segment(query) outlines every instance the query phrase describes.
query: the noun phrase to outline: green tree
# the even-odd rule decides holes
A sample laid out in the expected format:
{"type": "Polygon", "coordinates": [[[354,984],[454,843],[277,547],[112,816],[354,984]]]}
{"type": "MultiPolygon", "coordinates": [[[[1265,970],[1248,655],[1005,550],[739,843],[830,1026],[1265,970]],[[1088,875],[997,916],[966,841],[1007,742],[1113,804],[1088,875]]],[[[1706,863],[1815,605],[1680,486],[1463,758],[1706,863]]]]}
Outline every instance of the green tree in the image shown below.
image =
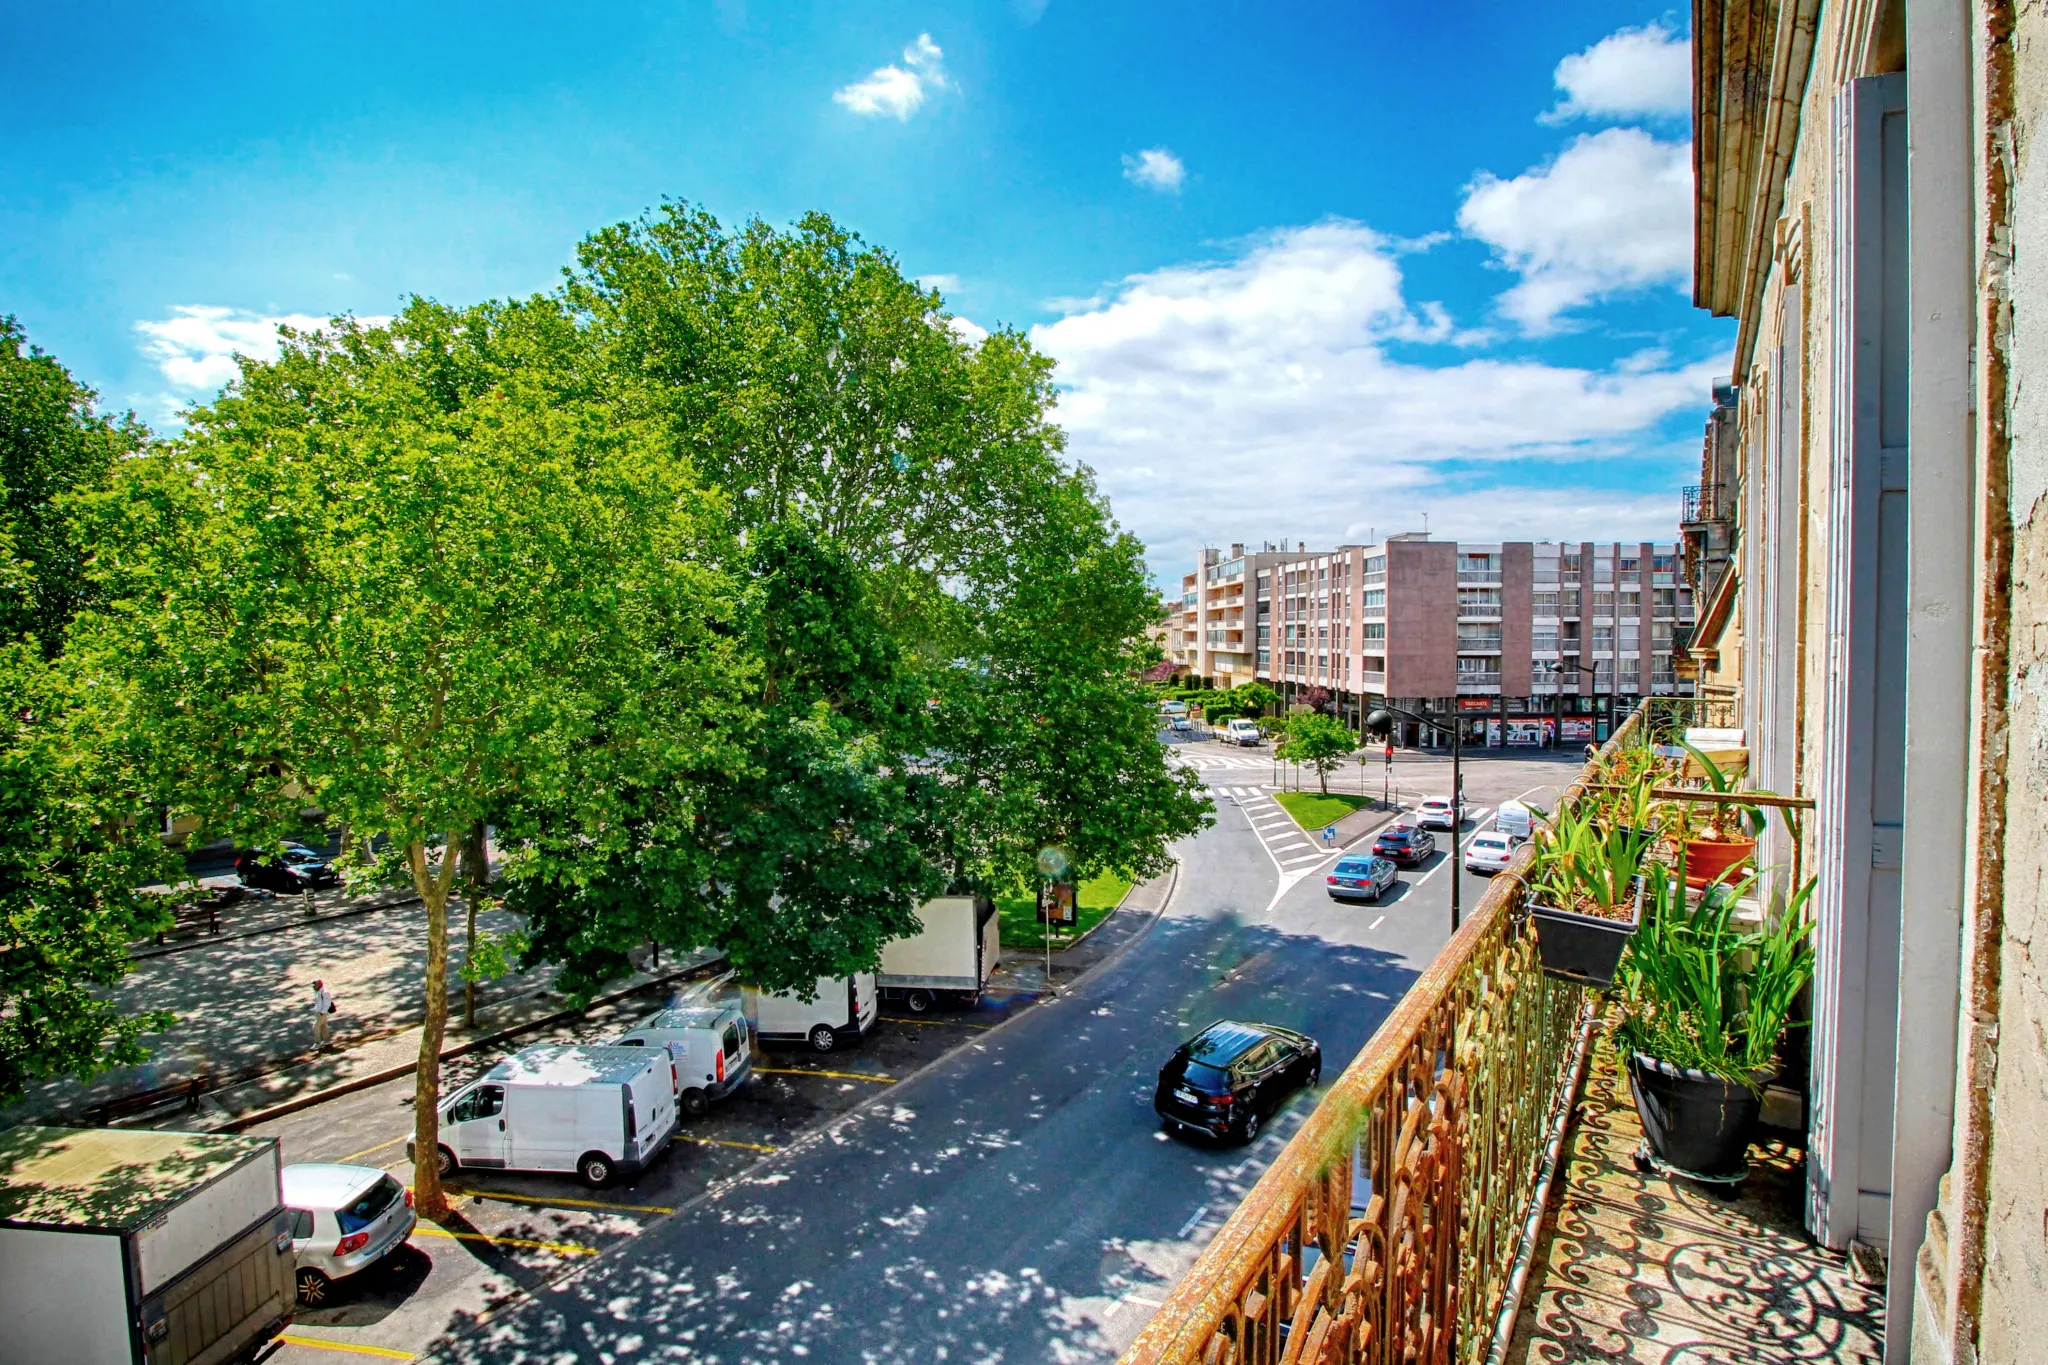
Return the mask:
{"type": "Polygon", "coordinates": [[[680,769],[642,789],[623,842],[595,860],[581,840],[550,839],[544,812],[525,822],[527,854],[512,863],[510,905],[530,915],[531,957],[564,963],[563,985],[583,993],[626,969],[626,949],[646,939],[681,948],[718,947],[747,979],[772,989],[807,989],[820,977],[873,969],[885,940],[916,931],[915,905],[943,889],[937,819],[940,783],[928,760],[933,731],[924,687],[864,600],[860,576],[846,556],[795,525],[770,524],[753,533],[737,628],[747,662],[744,720],[736,727],[744,757],[720,770],[680,769]]]}
{"type": "Polygon", "coordinates": [[[1328,795],[1327,779],[1358,747],[1357,737],[1337,719],[1317,712],[1295,713],[1286,720],[1284,738],[1274,751],[1281,760],[1309,766],[1317,773],[1321,794],[1328,795]]]}
{"type": "Polygon", "coordinates": [[[103,502],[100,560],[108,607],[75,633],[97,672],[89,681],[126,703],[125,730],[162,787],[218,831],[261,845],[292,831],[309,805],[346,825],[355,848],[386,847],[376,872],[413,887],[426,909],[425,1015],[415,1096],[416,1190],[430,1216],[446,1212],[436,1168],[440,1049],[447,1015],[447,909],[464,832],[508,802],[542,799],[600,852],[617,845],[622,802],[640,768],[670,763],[675,752],[714,753],[723,740],[731,652],[719,624],[730,608],[721,510],[655,433],[576,393],[572,329],[547,301],[457,311],[415,300],[387,330],[338,320],[332,332],[290,337],[275,364],[244,362],[241,381],[214,405],[195,413],[184,439],[124,463],[103,502]]]}
{"type": "MultiPolygon", "coordinates": [[[[0,890],[0,1103],[20,1097],[27,1085],[66,1074],[86,1079],[113,1066],[145,1060],[140,1035],[169,1025],[163,1013],[123,1015],[106,994],[131,968],[130,946],[137,939],[163,926],[169,915],[169,899],[137,889],[174,876],[178,864],[155,836],[156,822],[67,691],[67,676],[44,659],[32,640],[0,641],[0,890]]],[[[24,570],[15,575],[17,587],[30,578],[24,570]]]]}
{"type": "Polygon", "coordinates": [[[58,361],[29,344],[13,316],[0,316],[0,531],[21,563],[18,588],[0,599],[0,640],[36,635],[46,656],[58,653],[65,625],[87,599],[91,585],[84,568],[89,553],[67,496],[103,488],[116,460],[142,446],[148,433],[130,416],[118,421],[96,413],[94,392],[76,382],[58,361]]]}
{"type": "Polygon", "coordinates": [[[1252,681],[1237,686],[1203,702],[1204,719],[1213,724],[1239,717],[1258,717],[1279,702],[1278,694],[1264,684],[1252,681]]]}

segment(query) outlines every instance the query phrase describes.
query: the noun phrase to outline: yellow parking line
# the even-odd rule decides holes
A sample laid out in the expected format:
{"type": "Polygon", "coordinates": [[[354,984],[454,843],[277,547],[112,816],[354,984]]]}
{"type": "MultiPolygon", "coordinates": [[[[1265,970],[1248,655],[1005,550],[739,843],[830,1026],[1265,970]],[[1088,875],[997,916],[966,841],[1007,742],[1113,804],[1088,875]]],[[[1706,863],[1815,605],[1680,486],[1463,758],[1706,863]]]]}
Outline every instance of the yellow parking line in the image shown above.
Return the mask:
{"type": "Polygon", "coordinates": [[[475,1198],[529,1204],[543,1207],[562,1206],[616,1211],[672,1214],[676,1211],[671,1207],[624,1204],[553,1196],[541,1197],[473,1189],[462,1189],[450,1187],[443,1191],[450,1196],[465,1195],[475,1198]]]}
{"type": "Polygon", "coordinates": [[[458,1232],[422,1225],[415,1228],[414,1234],[458,1240],[481,1242],[496,1245],[536,1249],[571,1255],[596,1255],[598,1249],[578,1244],[549,1242],[468,1232],[458,1232]]]}
{"type": "Polygon", "coordinates": [[[407,1140],[412,1134],[406,1133],[367,1149],[335,1159],[337,1164],[351,1164],[364,1157],[397,1145],[407,1140]]]}
{"type": "Polygon", "coordinates": [[[757,1074],[824,1077],[830,1078],[866,1081],[887,1084],[895,1084],[895,1078],[889,1076],[872,1073],[851,1073],[827,1070],[789,1069],[775,1069],[755,1067],[757,1074]]]}
{"type": "Polygon", "coordinates": [[[879,1016],[883,1021],[904,1024],[911,1024],[921,1026],[937,1026],[963,1028],[978,1031],[987,1031],[991,1026],[982,1025],[958,1020],[942,1019],[919,1019],[890,1016],[879,1016]]]}
{"type": "Polygon", "coordinates": [[[736,1140],[715,1139],[682,1134],[675,1134],[673,1140],[696,1143],[704,1145],[713,1145],[745,1149],[770,1153],[781,1150],[775,1146],[736,1140]]]}
{"type": "Polygon", "coordinates": [[[409,1361],[417,1358],[413,1353],[382,1347],[325,1340],[286,1333],[279,1336],[276,1340],[290,1345],[357,1354],[389,1359],[409,1361]]]}

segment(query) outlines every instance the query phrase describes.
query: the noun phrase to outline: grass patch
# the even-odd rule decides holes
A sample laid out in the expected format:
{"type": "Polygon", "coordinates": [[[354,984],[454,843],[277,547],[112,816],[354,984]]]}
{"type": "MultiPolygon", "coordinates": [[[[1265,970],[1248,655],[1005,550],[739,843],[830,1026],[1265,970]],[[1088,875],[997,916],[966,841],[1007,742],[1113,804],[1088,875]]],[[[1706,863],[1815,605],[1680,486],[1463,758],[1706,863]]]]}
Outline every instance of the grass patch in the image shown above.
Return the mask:
{"type": "MultiPolygon", "coordinates": [[[[1051,946],[1056,951],[1070,943],[1100,922],[1118,905],[1133,883],[1114,873],[1104,873],[1081,883],[1078,889],[1078,924],[1055,931],[1051,946]]],[[[1003,953],[1043,953],[1046,947],[1045,926],[1038,921],[1035,895],[996,896],[1003,953]]]]}
{"type": "Polygon", "coordinates": [[[1284,791],[1274,794],[1274,798],[1296,821],[1304,830],[1318,830],[1335,823],[1354,811],[1376,804],[1373,798],[1355,795],[1333,793],[1327,796],[1305,791],[1284,791]]]}

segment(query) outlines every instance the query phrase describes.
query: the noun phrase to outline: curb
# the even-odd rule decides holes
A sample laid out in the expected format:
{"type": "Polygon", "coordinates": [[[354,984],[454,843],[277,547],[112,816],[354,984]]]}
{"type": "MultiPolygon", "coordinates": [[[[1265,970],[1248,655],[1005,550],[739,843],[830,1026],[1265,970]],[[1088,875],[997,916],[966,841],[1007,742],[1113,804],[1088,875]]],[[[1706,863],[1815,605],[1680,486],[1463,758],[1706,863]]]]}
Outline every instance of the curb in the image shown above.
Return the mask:
{"type": "MultiPolygon", "coordinates": [[[[418,1061],[393,1066],[234,1117],[208,1131],[233,1133],[416,1072],[418,1061]]],[[[622,1000],[650,989],[689,977],[698,967],[678,970],[593,999],[579,1009],[566,1009],[501,1029],[440,1051],[437,1060],[444,1061],[490,1047],[514,1037],[586,1014],[593,1008],[622,1000]]]]}
{"type": "MultiPolygon", "coordinates": [[[[1130,899],[1138,890],[1143,883],[1133,883],[1107,915],[1081,934],[1072,942],[1058,949],[1054,954],[1055,960],[1067,953],[1077,949],[1092,936],[1123,912],[1130,899]]],[[[1181,862],[1177,857],[1169,870],[1170,879],[1165,895],[1160,902],[1160,910],[1169,902],[1177,886],[1181,862]]]]}
{"type": "MultiPolygon", "coordinates": [[[[676,1206],[674,1212],[653,1217],[640,1232],[575,1264],[563,1265],[557,1273],[531,1285],[518,1286],[509,1296],[479,1312],[467,1326],[449,1334],[445,1344],[451,1348],[478,1335],[500,1314],[519,1305],[539,1302],[539,1292],[576,1280],[633,1247],[640,1237],[734,1188],[760,1170],[805,1151],[885,1102],[896,1090],[920,1079],[951,1059],[964,1047],[985,1045],[988,1039],[1030,1016],[1029,1009],[1003,1020],[974,1043],[964,1043],[937,1057],[873,1095],[815,1127],[804,1131],[786,1146],[761,1157],[676,1206]]],[[[1170,906],[1177,891],[1181,859],[1176,857],[1169,892],[1147,925],[1132,936],[1130,940],[1079,973],[1067,986],[1075,987],[1130,952],[1170,906]]],[[[417,1356],[423,1362],[449,1359],[430,1345],[417,1356]]],[[[1053,1003],[1061,997],[1043,994],[1033,999],[1053,1003]]]]}

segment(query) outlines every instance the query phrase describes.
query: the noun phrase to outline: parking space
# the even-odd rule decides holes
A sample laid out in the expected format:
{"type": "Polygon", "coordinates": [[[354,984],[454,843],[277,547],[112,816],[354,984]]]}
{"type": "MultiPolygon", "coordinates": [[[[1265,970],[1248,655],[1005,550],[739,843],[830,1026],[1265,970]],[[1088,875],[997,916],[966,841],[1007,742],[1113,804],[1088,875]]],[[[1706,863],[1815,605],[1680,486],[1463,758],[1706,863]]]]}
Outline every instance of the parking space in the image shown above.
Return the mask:
{"type": "MultiPolygon", "coordinates": [[[[329,1302],[303,1310],[265,1359],[290,1365],[351,1355],[377,1359],[409,1359],[445,1333],[463,1328],[504,1300],[626,1240],[847,1110],[886,1091],[954,1049],[972,1045],[1007,1018],[1035,1003],[1033,994],[993,992],[976,1008],[915,1017],[887,1008],[861,1043],[823,1055],[802,1047],[756,1047],[754,1075],[744,1087],[698,1120],[686,1120],[665,1154],[638,1177],[591,1190],[571,1176],[464,1170],[448,1183],[452,1215],[443,1225],[422,1224],[406,1247],[360,1275],[336,1285],[329,1302]]],[[[333,1161],[382,1167],[409,1181],[405,1149],[412,1123],[412,1083],[406,1079],[356,1093],[251,1130],[281,1139],[285,1162],[333,1161]]],[[[616,1007],[531,1041],[603,1041],[653,1009],[655,1001],[643,1000],[616,1007]]],[[[443,1095],[465,1084],[497,1059],[482,1056],[452,1060],[443,1067],[443,1095]]]]}

